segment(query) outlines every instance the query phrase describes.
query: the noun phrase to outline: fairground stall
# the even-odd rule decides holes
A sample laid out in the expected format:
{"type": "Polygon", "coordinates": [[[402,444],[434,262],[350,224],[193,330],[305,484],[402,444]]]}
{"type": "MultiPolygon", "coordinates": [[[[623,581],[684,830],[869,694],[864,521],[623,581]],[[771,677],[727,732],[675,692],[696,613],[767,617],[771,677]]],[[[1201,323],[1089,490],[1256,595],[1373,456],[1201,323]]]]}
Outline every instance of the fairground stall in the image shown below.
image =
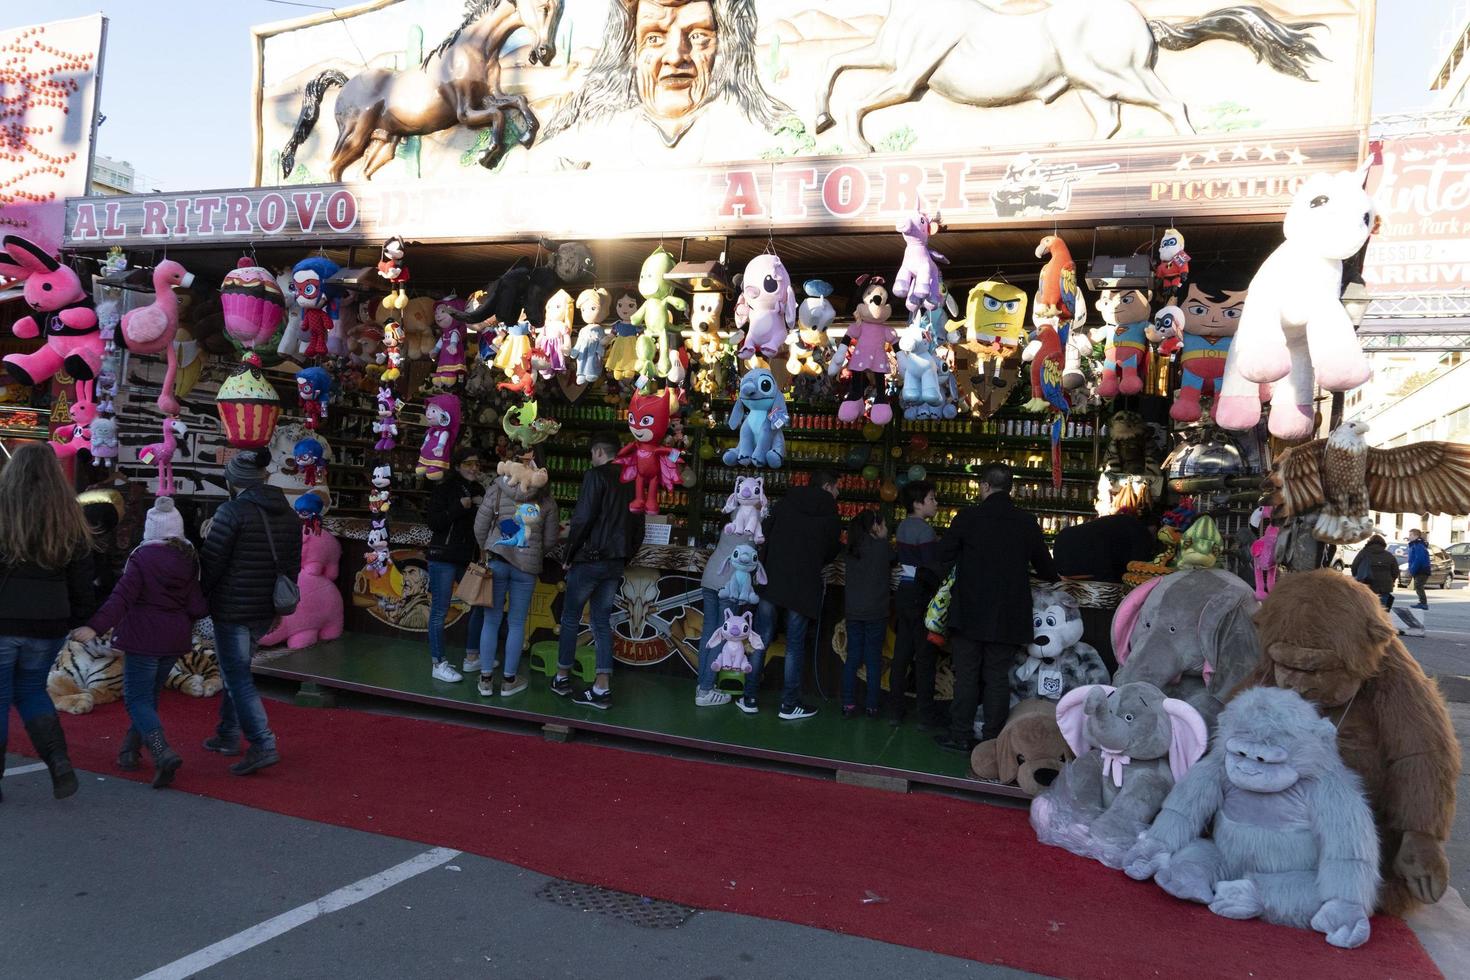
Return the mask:
{"type": "MultiPolygon", "coordinates": [[[[1102,513],[1165,512],[1157,545],[1122,582],[1071,581],[1091,642],[1112,661],[1111,613],[1128,587],[1183,567],[1210,568],[1264,590],[1250,544],[1274,526],[1257,512],[1274,436],[1301,442],[1331,415],[1328,390],[1353,387],[1352,369],[1319,367],[1320,392],[1302,340],[1270,389],[1226,357],[1248,301],[1268,316],[1298,290],[1317,290],[1342,313],[1340,344],[1355,346],[1339,298],[1343,265],[1372,229],[1362,178],[1371,4],[1342,0],[1220,10],[1210,1],[1100,0],[1074,21],[1021,4],[964,5],[972,23],[954,24],[943,2],[836,0],[817,5],[738,0],[644,3],[382,0],[256,30],[256,187],[68,201],[65,244],[119,311],[160,306],[165,333],[140,339],[119,328],[115,465],[131,481],[172,490],[201,520],[225,491],[222,468],[239,446],[269,444],[276,482],[327,532],[301,590],[325,595],[318,620],[290,624],[256,670],[305,683],[307,699],[336,688],[883,777],[1020,794],[908,726],[842,722],[834,709],[800,725],[691,704],[701,628],[700,577],[742,479],[759,476],[771,504],[818,468],[838,471],[842,515],[878,507],[890,521],[902,485],[924,478],[938,485],[938,529],[973,498],[978,469],[997,459],[1016,468],[1016,498],[1051,538],[1102,513]],[[452,447],[469,446],[529,481],[526,449],[535,444],[564,517],[575,503],[592,433],[626,434],[632,396],[658,395],[675,410],[662,444],[678,451],[616,602],[617,709],[593,718],[547,690],[562,596],[555,574],[537,584],[527,634],[532,689],[512,700],[429,678],[425,503],[452,447]],[[1358,241],[1309,286],[1268,275],[1262,297],[1246,290],[1283,239],[1282,221],[1293,201],[1301,249],[1322,233],[1358,241]],[[741,385],[769,371],[775,398],[741,385]]],[[[846,647],[840,565],[831,566],[808,690],[833,693],[846,647]]],[[[456,601],[449,619],[462,633],[467,607],[456,601]]],[[[590,681],[590,637],[576,667],[590,681]]]]}

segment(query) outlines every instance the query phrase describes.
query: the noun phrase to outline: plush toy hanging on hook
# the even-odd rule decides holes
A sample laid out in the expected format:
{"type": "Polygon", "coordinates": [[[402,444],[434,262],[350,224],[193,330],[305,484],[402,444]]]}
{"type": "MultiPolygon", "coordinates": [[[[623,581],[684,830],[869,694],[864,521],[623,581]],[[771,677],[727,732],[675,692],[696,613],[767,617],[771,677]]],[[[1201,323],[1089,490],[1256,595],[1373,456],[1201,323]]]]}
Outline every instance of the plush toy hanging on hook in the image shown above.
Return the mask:
{"type": "Polygon", "coordinates": [[[178,440],[188,434],[187,426],[177,418],[167,418],[162,422],[163,441],[142,447],[138,453],[138,461],[146,465],[155,465],[158,470],[156,496],[172,496],[176,490],[173,475],[172,463],[178,448],[178,440]]]}
{"type": "Polygon", "coordinates": [[[892,291],[893,295],[905,299],[911,322],[922,312],[939,308],[944,301],[938,263],[948,264],[947,257],[927,247],[930,237],[942,230],[938,215],[931,219],[920,210],[898,221],[894,229],[904,237],[905,251],[901,266],[894,280],[892,291]]]}
{"type": "Polygon", "coordinates": [[[335,299],[339,291],[336,287],[328,287],[327,283],[339,270],[339,266],[327,258],[318,256],[302,260],[293,267],[291,285],[296,304],[302,311],[301,326],[307,336],[305,345],[300,352],[304,357],[325,357],[329,353],[328,338],[333,328],[334,318],[329,310],[335,306],[335,299]]]}
{"type": "Polygon", "coordinates": [[[298,372],[296,379],[297,389],[306,429],[315,430],[328,415],[328,404],[333,388],[333,382],[329,373],[322,367],[311,367],[298,372]]]}
{"type": "MultiPolygon", "coordinates": [[[[892,312],[889,292],[883,276],[865,276],[857,278],[858,293],[852,305],[853,322],[847,330],[848,343],[845,366],[851,377],[848,398],[839,406],[838,419],[846,424],[857,421],[866,406],[869,420],[878,425],[886,425],[892,418],[892,408],[886,401],[886,377],[889,372],[889,347],[897,341],[897,333],[887,324],[892,312]]],[[[843,367],[840,355],[828,369],[834,373],[843,367]]]]}
{"type": "Polygon", "coordinates": [[[747,265],[741,280],[741,292],[736,315],[746,323],[745,336],[738,353],[739,358],[746,359],[759,355],[768,359],[778,357],[789,333],[797,321],[798,305],[789,274],[778,255],[769,252],[755,256],[747,265]]]}
{"type": "MultiPolygon", "coordinates": [[[[670,311],[688,312],[688,302],[674,294],[674,283],[666,277],[675,265],[674,256],[660,247],[645,260],[641,268],[638,289],[645,302],[632,314],[630,322],[634,326],[643,328],[645,336],[651,336],[656,346],[656,355],[651,362],[656,377],[667,377],[671,366],[669,332],[673,324],[673,315],[670,311]]],[[[645,383],[651,378],[644,374],[645,383]]]]}
{"type": "Polygon", "coordinates": [[[3,359],[6,370],[19,383],[34,387],[64,369],[74,379],[89,380],[95,377],[102,359],[103,341],[98,331],[98,318],[90,295],[75,272],[36,244],[17,235],[5,235],[0,245],[0,277],[23,281],[23,297],[34,312],[44,316],[44,328],[29,314],[15,322],[11,331],[17,339],[30,339],[45,335],[45,347],[28,354],[10,354],[3,359]]]}
{"type": "Polygon", "coordinates": [[[675,400],[674,393],[667,391],[648,395],[636,394],[632,396],[628,414],[628,425],[634,441],[622,447],[616,457],[622,468],[621,480],[635,484],[635,496],[629,507],[629,511],[658,514],[658,492],[663,488],[673,489],[682,482],[677,462],[680,452],[661,444],[668,430],[675,400]]]}
{"type": "Polygon", "coordinates": [[[1083,303],[1073,260],[1065,243],[1059,236],[1044,236],[1036,250],[1036,256],[1047,260],[1040,273],[1040,284],[1033,307],[1033,315],[1038,328],[1036,340],[1027,349],[1032,356],[1031,377],[1031,399],[1023,408],[1027,411],[1050,411],[1053,416],[1050,433],[1053,487],[1060,490],[1062,484],[1061,433],[1064,420],[1070,408],[1070,401],[1063,387],[1066,347],[1069,343],[1073,320],[1083,303]]]}
{"type": "Polygon", "coordinates": [[[442,394],[429,397],[426,402],[425,422],[428,427],[421,449],[419,461],[415,472],[431,481],[441,480],[449,470],[451,453],[458,437],[461,421],[461,407],[459,397],[452,395],[442,394]]]}
{"type": "Polygon", "coordinates": [[[393,236],[385,242],[382,248],[380,260],[377,265],[377,271],[390,290],[389,295],[382,300],[382,305],[390,309],[401,311],[407,304],[407,297],[405,287],[410,278],[409,270],[403,263],[405,252],[405,244],[401,236],[393,236]]]}
{"type": "Polygon", "coordinates": [[[776,468],[783,464],[785,452],[784,429],[788,421],[785,396],[769,369],[757,368],[749,371],[741,379],[736,403],[729,419],[729,427],[739,433],[738,446],[724,452],[723,461],[726,466],[747,465],[776,468]]]}

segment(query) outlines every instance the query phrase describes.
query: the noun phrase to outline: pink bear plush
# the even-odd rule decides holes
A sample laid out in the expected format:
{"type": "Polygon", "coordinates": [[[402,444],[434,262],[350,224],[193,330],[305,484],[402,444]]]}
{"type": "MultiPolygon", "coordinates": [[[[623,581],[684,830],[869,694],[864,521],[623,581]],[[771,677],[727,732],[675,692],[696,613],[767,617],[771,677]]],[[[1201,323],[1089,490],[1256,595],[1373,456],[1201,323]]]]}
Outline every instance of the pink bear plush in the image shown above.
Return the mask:
{"type": "Polygon", "coordinates": [[[312,533],[304,529],[302,543],[302,562],[298,580],[300,602],[295,612],[281,620],[280,624],[259,642],[264,646],[278,645],[283,642],[291,649],[302,649],[324,640],[332,640],[341,636],[344,628],[344,606],[342,596],[335,582],[338,575],[342,546],[331,533],[312,533]]]}

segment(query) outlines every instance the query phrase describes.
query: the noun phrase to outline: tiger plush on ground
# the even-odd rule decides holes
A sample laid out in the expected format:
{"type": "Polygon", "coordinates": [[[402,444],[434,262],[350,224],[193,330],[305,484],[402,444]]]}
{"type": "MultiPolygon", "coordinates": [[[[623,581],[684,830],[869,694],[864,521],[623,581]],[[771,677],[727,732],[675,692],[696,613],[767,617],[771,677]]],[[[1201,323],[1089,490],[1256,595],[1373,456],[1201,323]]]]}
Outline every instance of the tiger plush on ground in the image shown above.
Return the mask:
{"type": "Polygon", "coordinates": [[[89,713],[96,705],[120,700],[123,688],[123,659],[111,648],[108,634],[85,643],[69,640],[63,646],[48,676],[47,690],[55,707],[60,711],[75,714],[89,713]]]}
{"type": "Polygon", "coordinates": [[[223,688],[214,647],[212,620],[204,619],[195,623],[191,651],[176,661],[166,681],[167,687],[193,697],[212,697],[223,688]]]}

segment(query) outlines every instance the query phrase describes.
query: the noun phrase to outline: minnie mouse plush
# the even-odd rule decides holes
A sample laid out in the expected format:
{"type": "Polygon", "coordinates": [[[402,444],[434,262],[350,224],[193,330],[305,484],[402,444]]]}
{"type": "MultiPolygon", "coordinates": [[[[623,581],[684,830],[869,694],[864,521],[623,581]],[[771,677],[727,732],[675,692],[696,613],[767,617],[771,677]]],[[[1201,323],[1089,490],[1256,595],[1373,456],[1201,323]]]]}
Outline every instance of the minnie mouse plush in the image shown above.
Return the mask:
{"type": "Polygon", "coordinates": [[[863,275],[856,280],[857,292],[852,307],[853,322],[846,333],[849,347],[846,366],[852,375],[847,399],[839,406],[838,419],[847,423],[855,422],[862,415],[869,393],[869,385],[874,386],[871,403],[867,408],[868,418],[877,425],[886,425],[892,418],[892,408],[883,400],[885,381],[880,377],[889,374],[889,346],[897,342],[897,332],[887,324],[892,312],[890,297],[886,282],[881,276],[863,275]]]}

